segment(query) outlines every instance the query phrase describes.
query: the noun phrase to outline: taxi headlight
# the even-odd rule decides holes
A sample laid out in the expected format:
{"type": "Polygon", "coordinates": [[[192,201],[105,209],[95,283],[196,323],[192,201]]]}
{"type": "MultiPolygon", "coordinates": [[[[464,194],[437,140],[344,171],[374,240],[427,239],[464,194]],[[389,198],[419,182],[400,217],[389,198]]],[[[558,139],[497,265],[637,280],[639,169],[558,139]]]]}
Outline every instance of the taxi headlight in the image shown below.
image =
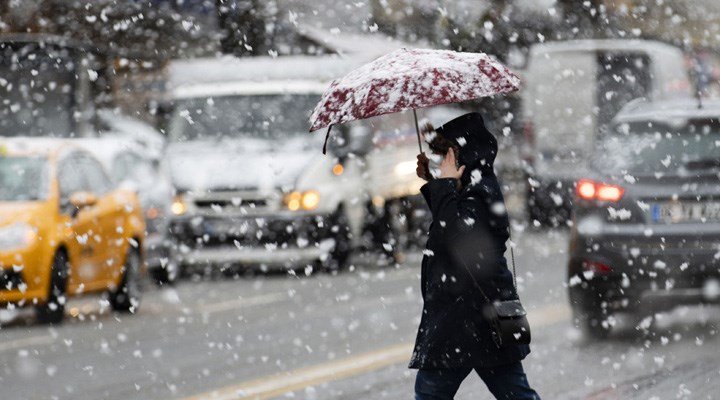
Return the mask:
{"type": "Polygon", "coordinates": [[[173,201],[171,205],[171,210],[174,215],[181,215],[186,213],[187,211],[187,206],[185,201],[183,197],[181,196],[176,196],[173,201]]]}
{"type": "Polygon", "coordinates": [[[18,223],[0,228],[0,250],[4,251],[20,249],[26,248],[31,246],[37,241],[37,229],[25,223],[18,223]]]}
{"type": "Polygon", "coordinates": [[[320,202],[320,196],[317,191],[311,190],[312,191],[298,192],[292,192],[287,194],[284,198],[284,202],[287,208],[292,211],[296,211],[301,209],[307,211],[317,208],[320,202]]]}

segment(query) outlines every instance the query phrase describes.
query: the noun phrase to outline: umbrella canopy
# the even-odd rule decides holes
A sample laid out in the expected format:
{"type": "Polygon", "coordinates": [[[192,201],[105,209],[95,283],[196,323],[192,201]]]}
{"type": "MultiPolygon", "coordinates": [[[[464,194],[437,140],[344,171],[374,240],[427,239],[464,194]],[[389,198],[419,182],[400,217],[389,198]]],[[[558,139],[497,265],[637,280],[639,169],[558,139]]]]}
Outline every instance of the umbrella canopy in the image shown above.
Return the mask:
{"type": "Polygon", "coordinates": [[[467,53],[443,50],[415,49],[399,49],[383,56],[351,72],[342,78],[334,80],[324,94],[311,116],[311,132],[321,128],[354,120],[363,119],[379,115],[435,105],[458,102],[512,92],[519,89],[520,79],[496,59],[483,53],[467,53]]]}

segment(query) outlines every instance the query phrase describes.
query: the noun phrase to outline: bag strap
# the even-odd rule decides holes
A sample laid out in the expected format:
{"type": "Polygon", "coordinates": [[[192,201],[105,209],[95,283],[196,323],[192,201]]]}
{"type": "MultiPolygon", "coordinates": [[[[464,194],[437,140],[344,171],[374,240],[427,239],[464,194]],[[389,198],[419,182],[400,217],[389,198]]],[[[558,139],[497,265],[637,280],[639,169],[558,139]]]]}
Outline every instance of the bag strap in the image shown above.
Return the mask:
{"type": "MultiPolygon", "coordinates": [[[[492,302],[488,296],[484,292],[468,267],[464,260],[461,259],[463,266],[472,280],[475,286],[488,304],[491,304],[492,302]]],[[[512,273],[513,279],[513,283],[516,294],[519,296],[517,285],[514,254],[512,242],[510,246],[512,265],[513,269],[512,273]]],[[[508,238],[511,239],[511,228],[512,227],[508,226],[508,238]]]]}
{"type": "Polygon", "coordinates": [[[468,274],[472,280],[474,285],[483,297],[485,301],[489,304],[492,304],[492,302],[482,289],[465,262],[463,259],[462,263],[468,274]]]}
{"type": "MultiPolygon", "coordinates": [[[[473,282],[473,283],[477,289],[483,297],[487,303],[491,304],[492,302],[482,289],[465,262],[462,260],[463,267],[465,268],[473,282]]],[[[513,278],[513,284],[515,289],[516,295],[519,296],[517,286],[515,263],[514,253],[512,244],[510,247],[511,253],[511,258],[513,270],[512,274],[513,278]]]]}
{"type": "Polygon", "coordinates": [[[513,248],[512,244],[510,248],[511,252],[511,256],[513,271],[512,273],[513,277],[513,282],[516,293],[517,293],[517,276],[515,268],[515,261],[513,248]]]}

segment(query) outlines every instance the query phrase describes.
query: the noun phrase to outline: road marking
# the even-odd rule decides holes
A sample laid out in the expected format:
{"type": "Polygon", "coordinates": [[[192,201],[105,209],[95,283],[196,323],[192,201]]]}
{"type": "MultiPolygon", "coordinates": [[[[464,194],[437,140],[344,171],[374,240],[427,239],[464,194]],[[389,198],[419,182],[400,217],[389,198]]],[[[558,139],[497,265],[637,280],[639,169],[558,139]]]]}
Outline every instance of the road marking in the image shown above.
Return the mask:
{"type": "Polygon", "coordinates": [[[55,342],[55,338],[49,335],[39,336],[19,339],[0,343],[0,352],[4,352],[4,351],[20,349],[33,346],[43,345],[47,345],[55,342]]]}
{"type": "MultiPolygon", "coordinates": [[[[409,362],[412,352],[413,344],[404,343],[361,354],[341,360],[332,361],[271,376],[264,377],[227,387],[188,397],[182,400],[217,400],[244,399],[263,400],[268,399],[311,386],[359,375],[396,364],[409,362]]],[[[528,317],[531,327],[535,329],[569,319],[570,311],[566,305],[556,304],[528,311],[528,317]]]]}
{"type": "Polygon", "coordinates": [[[249,298],[240,298],[216,303],[212,303],[199,306],[194,309],[195,312],[210,314],[225,311],[236,309],[240,309],[248,307],[273,303],[286,299],[287,295],[283,293],[271,293],[249,298]]]}
{"type": "Polygon", "coordinates": [[[536,327],[550,326],[558,322],[570,319],[571,313],[569,306],[562,304],[556,304],[534,309],[527,309],[529,323],[531,328],[531,330],[536,327]]]}
{"type": "Polygon", "coordinates": [[[269,377],[251,381],[187,398],[184,400],[221,400],[246,398],[257,400],[266,399],[309,386],[357,375],[401,362],[407,362],[411,356],[412,344],[405,343],[388,347],[342,360],[328,362],[316,366],[308,367],[269,377]]]}

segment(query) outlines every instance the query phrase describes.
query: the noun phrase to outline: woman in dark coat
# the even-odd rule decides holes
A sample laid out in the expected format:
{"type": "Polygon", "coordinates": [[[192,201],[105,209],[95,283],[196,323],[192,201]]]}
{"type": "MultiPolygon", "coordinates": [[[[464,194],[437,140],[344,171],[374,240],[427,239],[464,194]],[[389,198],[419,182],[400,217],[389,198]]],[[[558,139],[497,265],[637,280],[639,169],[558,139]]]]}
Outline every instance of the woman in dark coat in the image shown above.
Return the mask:
{"type": "Polygon", "coordinates": [[[452,399],[464,379],[474,369],[497,399],[540,399],[530,387],[520,362],[531,352],[528,345],[495,345],[489,324],[483,317],[483,308],[487,303],[477,286],[493,301],[517,299],[517,294],[504,255],[509,234],[509,223],[501,190],[493,169],[493,164],[498,148],[494,136],[486,129],[481,114],[469,113],[451,121],[431,133],[430,147],[434,154],[443,157],[438,178],[431,177],[427,156],[423,153],[418,156],[418,175],[429,182],[420,189],[432,213],[432,222],[422,264],[421,281],[424,306],[413,354],[409,367],[418,370],[415,388],[416,400],[452,399]]]}

